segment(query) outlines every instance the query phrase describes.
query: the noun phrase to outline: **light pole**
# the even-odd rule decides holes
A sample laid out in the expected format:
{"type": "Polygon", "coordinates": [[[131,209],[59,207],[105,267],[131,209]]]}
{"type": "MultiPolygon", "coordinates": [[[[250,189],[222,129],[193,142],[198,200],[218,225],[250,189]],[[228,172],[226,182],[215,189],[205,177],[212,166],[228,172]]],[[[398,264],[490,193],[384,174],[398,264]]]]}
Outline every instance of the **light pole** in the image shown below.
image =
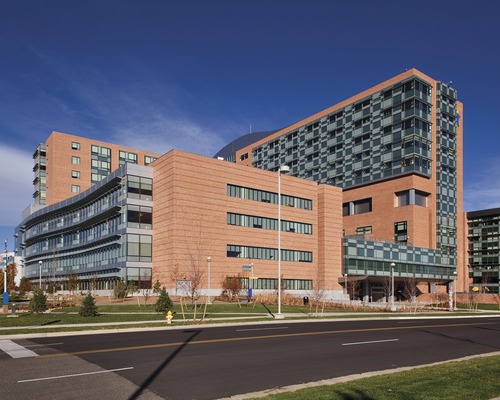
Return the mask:
{"type": "Polygon", "coordinates": [[[38,262],[39,266],[39,288],[41,291],[42,287],[41,285],[42,269],[42,262],[41,260],[38,262]]]}
{"type": "Polygon", "coordinates": [[[457,304],[456,295],[457,291],[456,288],[457,276],[457,272],[456,270],[453,272],[454,276],[453,285],[454,305],[453,310],[456,311],[457,309],[457,304]]]}
{"type": "Polygon", "coordinates": [[[211,301],[210,294],[210,288],[211,270],[211,257],[209,256],[207,257],[208,273],[208,303],[212,302],[211,301]]]}
{"type": "Polygon", "coordinates": [[[395,263],[392,263],[390,264],[391,268],[391,307],[391,311],[395,311],[394,300],[394,271],[395,263]]]}
{"type": "Polygon", "coordinates": [[[250,301],[253,295],[253,268],[254,264],[252,263],[250,263],[250,270],[249,285],[249,297],[250,301]]]}
{"type": "Polygon", "coordinates": [[[7,267],[8,263],[7,258],[8,260],[7,251],[7,239],[5,239],[5,246],[4,255],[2,259],[2,261],[4,268],[4,289],[2,299],[3,306],[2,309],[3,313],[6,314],[8,313],[8,309],[9,297],[7,290],[7,267]]]}
{"type": "Polygon", "coordinates": [[[290,169],[288,165],[281,165],[278,171],[278,311],[274,318],[278,319],[282,319],[285,317],[281,313],[281,173],[288,173],[290,169]]]}

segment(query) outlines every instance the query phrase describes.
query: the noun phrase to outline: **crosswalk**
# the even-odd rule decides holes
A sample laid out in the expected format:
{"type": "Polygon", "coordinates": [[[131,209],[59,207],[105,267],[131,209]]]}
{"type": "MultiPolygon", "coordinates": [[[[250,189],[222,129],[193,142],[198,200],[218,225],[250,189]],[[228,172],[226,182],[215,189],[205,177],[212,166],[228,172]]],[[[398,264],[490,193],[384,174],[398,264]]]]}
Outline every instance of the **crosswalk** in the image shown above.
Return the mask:
{"type": "Polygon", "coordinates": [[[8,355],[12,358],[21,358],[36,357],[38,354],[16,343],[11,340],[0,340],[0,351],[2,351],[8,355]]]}

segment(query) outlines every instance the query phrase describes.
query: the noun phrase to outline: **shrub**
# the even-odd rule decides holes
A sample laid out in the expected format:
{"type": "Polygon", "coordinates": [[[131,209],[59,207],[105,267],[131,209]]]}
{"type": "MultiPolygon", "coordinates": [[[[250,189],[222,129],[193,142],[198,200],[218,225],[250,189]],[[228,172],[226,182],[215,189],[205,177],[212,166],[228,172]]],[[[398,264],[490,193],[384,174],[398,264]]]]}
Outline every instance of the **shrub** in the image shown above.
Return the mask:
{"type": "Polygon", "coordinates": [[[164,287],[160,292],[160,294],[158,298],[157,299],[155,306],[155,311],[164,313],[168,310],[172,310],[173,306],[172,302],[168,294],[168,291],[167,293],[164,287]]]}
{"type": "Polygon", "coordinates": [[[83,317],[94,317],[98,315],[98,311],[93,297],[90,292],[89,292],[85,298],[83,299],[82,304],[79,311],[79,315],[83,317]]]}
{"type": "Polygon", "coordinates": [[[129,293],[134,293],[138,291],[137,286],[136,286],[134,281],[130,281],[127,285],[123,279],[115,286],[114,290],[114,294],[115,298],[122,299],[124,299],[128,297],[129,293]]]}
{"type": "Polygon", "coordinates": [[[34,291],[32,300],[30,302],[30,306],[31,312],[38,313],[39,313],[43,312],[47,310],[47,298],[46,296],[40,288],[38,288],[34,291]]]}

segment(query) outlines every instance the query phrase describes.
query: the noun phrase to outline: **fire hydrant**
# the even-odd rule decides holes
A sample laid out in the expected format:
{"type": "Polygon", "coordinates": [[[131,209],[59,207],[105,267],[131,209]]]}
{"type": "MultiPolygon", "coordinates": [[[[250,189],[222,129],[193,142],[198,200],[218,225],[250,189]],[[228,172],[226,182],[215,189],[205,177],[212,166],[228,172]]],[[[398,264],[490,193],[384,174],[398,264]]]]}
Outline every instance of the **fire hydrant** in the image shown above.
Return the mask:
{"type": "Polygon", "coordinates": [[[167,324],[171,324],[172,322],[173,316],[171,311],[168,311],[166,315],[167,324]]]}

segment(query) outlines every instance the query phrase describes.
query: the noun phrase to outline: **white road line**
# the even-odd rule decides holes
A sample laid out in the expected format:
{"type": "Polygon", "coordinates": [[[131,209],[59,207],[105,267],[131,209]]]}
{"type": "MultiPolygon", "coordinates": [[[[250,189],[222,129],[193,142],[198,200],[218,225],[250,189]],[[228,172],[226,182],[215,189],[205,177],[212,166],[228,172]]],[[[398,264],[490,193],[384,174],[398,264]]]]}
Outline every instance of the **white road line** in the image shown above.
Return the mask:
{"type": "Polygon", "coordinates": [[[32,379],[24,380],[17,381],[17,383],[22,383],[40,381],[48,380],[59,379],[74,377],[90,375],[106,373],[120,371],[134,369],[134,367],[125,367],[127,368],[122,368],[110,370],[97,371],[85,373],[74,374],[57,376],[41,378],[32,379]]]}
{"type": "Polygon", "coordinates": [[[355,345],[370,344],[388,342],[399,341],[399,339],[388,339],[386,340],[370,341],[362,342],[344,343],[341,345],[346,346],[355,345]]]}
{"type": "Polygon", "coordinates": [[[13,358],[19,358],[36,357],[37,355],[34,351],[29,350],[24,347],[17,344],[10,340],[0,340],[0,349],[9,355],[13,358]]]}
{"type": "Polygon", "coordinates": [[[236,330],[237,332],[254,331],[274,330],[283,329],[288,329],[288,327],[272,327],[270,328],[260,328],[246,329],[242,329],[236,330]]]}
{"type": "Polygon", "coordinates": [[[49,346],[61,345],[63,344],[61,341],[60,343],[56,343],[40,344],[35,344],[23,346],[26,348],[40,347],[49,346]]]}

